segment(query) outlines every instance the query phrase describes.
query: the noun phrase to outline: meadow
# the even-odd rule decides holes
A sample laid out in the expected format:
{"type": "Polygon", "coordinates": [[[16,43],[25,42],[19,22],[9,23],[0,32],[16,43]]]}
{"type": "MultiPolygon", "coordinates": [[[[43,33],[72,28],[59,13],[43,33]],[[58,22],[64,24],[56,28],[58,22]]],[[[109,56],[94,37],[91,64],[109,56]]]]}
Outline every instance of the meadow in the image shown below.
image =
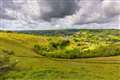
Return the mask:
{"type": "Polygon", "coordinates": [[[82,30],[70,35],[59,34],[49,35],[43,35],[29,34],[13,32],[0,32],[0,80],[52,80],[120,80],[120,30],[82,30]]]}

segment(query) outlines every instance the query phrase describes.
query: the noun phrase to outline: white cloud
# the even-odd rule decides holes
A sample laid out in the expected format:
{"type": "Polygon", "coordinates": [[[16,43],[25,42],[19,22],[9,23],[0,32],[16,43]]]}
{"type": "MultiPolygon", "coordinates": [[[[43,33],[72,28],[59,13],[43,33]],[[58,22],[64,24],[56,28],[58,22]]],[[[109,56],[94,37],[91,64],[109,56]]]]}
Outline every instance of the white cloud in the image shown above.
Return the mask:
{"type": "Polygon", "coordinates": [[[8,29],[13,30],[17,29],[17,30],[21,29],[25,30],[26,29],[52,29],[71,28],[113,28],[120,29],[120,1],[118,0],[16,0],[0,0],[1,5],[0,6],[0,19],[1,17],[0,25],[0,29],[8,29]]]}

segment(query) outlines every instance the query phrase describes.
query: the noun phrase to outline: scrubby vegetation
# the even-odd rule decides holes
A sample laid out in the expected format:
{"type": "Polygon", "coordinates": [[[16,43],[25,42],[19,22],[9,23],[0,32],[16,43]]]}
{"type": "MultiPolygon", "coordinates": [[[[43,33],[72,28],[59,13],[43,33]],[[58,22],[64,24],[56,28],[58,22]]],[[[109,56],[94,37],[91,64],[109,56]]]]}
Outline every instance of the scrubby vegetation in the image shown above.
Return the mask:
{"type": "MultiPolygon", "coordinates": [[[[4,75],[8,72],[14,69],[16,64],[17,64],[17,61],[10,61],[10,57],[15,54],[14,53],[13,51],[4,50],[3,49],[1,54],[0,52],[0,76],[4,75]]],[[[0,77],[1,80],[4,80],[2,79],[4,78],[0,77]]]]}
{"type": "Polygon", "coordinates": [[[45,46],[40,45],[42,44],[35,44],[34,47],[33,47],[36,52],[41,55],[49,57],[64,58],[84,58],[106,56],[113,56],[120,55],[120,31],[114,30],[111,31],[107,30],[81,30],[81,31],[76,33],[76,34],[69,36],[67,36],[55,38],[49,37],[52,39],[49,39],[48,44],[45,46]]]}
{"type": "Polygon", "coordinates": [[[0,32],[0,80],[29,80],[81,80],[119,80],[120,76],[120,56],[119,58],[120,52],[120,30],[79,30],[81,31],[77,32],[72,35],[68,35],[64,34],[60,35],[55,34],[53,35],[36,35],[32,34],[32,35],[20,33],[12,32],[0,32]],[[112,56],[110,57],[107,56],[112,56]]]}

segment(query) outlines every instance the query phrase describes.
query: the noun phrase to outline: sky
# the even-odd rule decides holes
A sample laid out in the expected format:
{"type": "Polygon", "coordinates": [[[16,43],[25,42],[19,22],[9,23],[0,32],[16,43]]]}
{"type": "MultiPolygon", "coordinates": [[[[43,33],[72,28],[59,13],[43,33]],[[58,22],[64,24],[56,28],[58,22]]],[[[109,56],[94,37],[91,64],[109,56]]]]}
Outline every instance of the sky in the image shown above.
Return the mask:
{"type": "Polygon", "coordinates": [[[58,29],[114,29],[120,29],[120,0],[0,0],[0,30],[39,30],[58,29]]]}

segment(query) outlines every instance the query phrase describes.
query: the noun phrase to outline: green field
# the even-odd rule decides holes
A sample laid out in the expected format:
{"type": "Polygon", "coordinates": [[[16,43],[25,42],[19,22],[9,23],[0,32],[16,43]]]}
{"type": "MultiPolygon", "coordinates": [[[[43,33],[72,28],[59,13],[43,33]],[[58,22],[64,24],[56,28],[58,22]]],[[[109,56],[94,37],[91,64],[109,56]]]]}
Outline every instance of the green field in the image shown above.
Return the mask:
{"type": "Polygon", "coordinates": [[[57,35],[39,35],[27,34],[12,32],[0,32],[0,80],[120,80],[120,30],[80,30],[80,32],[77,32],[72,35],[65,35],[61,34],[57,35]]]}

